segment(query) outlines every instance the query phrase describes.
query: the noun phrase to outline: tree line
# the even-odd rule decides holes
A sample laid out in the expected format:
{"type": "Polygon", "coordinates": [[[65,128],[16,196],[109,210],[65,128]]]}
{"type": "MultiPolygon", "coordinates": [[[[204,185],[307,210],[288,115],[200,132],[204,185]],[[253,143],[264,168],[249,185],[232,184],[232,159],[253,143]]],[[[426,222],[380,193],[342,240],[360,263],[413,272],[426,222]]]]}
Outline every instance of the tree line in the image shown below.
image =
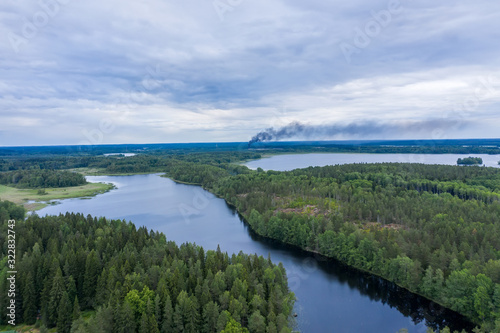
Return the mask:
{"type": "Polygon", "coordinates": [[[55,170],[43,169],[33,169],[29,170],[21,170],[4,172],[0,172],[0,184],[20,188],[47,188],[66,187],[84,185],[87,183],[84,176],[75,172],[55,170]]]}
{"type": "Polygon", "coordinates": [[[182,151],[163,151],[162,153],[158,152],[154,155],[148,154],[139,154],[134,156],[123,158],[116,156],[63,156],[16,158],[0,158],[0,172],[5,171],[28,170],[35,173],[38,170],[62,170],[67,169],[90,168],[102,169],[104,173],[130,173],[161,172],[168,168],[179,161],[205,165],[232,165],[241,161],[261,158],[261,154],[247,151],[233,152],[207,153],[189,153],[182,151]]]}
{"type": "Polygon", "coordinates": [[[362,142],[337,142],[333,141],[299,142],[276,141],[272,142],[259,142],[251,144],[241,142],[211,143],[145,144],[113,145],[100,145],[29,147],[0,147],[0,156],[23,158],[32,157],[91,156],[101,156],[108,153],[146,153],[150,155],[163,155],[167,153],[181,154],[190,153],[221,153],[229,151],[273,152],[277,153],[284,152],[294,153],[309,152],[330,152],[387,153],[411,153],[444,154],[448,153],[461,154],[499,154],[500,140],[496,139],[459,139],[457,140],[402,140],[362,142]]]}
{"type": "MultiPolygon", "coordinates": [[[[57,332],[149,332],[275,332],[280,333],[291,332],[291,314],[295,298],[288,288],[285,269],[265,258],[241,253],[230,256],[219,249],[206,251],[201,247],[188,243],[178,246],[161,233],[136,227],[130,222],[66,213],[65,215],[41,217],[33,215],[16,223],[17,247],[17,310],[19,321],[28,324],[39,323],[43,329],[57,327],[57,332]]],[[[6,247],[2,246],[0,281],[0,293],[6,293],[6,247]]],[[[9,203],[0,202],[0,212],[4,209],[10,217],[19,217],[18,207],[9,203]]],[[[7,221],[2,219],[0,243],[5,245],[7,221]]],[[[1,297],[0,307],[5,309],[7,300],[1,297]]],[[[6,317],[2,315],[0,324],[6,324],[6,317]]]]}

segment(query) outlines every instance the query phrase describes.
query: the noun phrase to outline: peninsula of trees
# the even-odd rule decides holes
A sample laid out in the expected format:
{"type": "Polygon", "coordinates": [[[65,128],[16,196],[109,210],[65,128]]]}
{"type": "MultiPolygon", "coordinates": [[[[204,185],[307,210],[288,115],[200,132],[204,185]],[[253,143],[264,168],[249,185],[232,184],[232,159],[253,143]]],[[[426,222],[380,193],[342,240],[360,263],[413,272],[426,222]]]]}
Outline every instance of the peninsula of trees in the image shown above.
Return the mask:
{"type": "Polygon", "coordinates": [[[20,188],[47,188],[66,187],[84,185],[87,183],[84,176],[75,172],[55,170],[45,169],[30,169],[26,170],[18,170],[14,171],[0,172],[0,184],[20,188]]]}
{"type": "MultiPolygon", "coordinates": [[[[65,215],[41,217],[32,214],[23,222],[24,210],[10,203],[0,201],[0,213],[1,221],[0,244],[7,244],[7,219],[16,218],[17,260],[17,321],[33,325],[38,318],[43,329],[57,327],[58,332],[91,333],[137,332],[141,333],[168,332],[212,333],[219,332],[291,332],[290,319],[295,297],[288,288],[285,270],[282,265],[274,265],[269,259],[241,253],[230,256],[219,249],[206,251],[201,247],[186,243],[179,247],[160,233],[136,227],[131,223],[70,213],[65,215]],[[81,314],[95,313],[85,320],[81,314]]],[[[7,247],[1,246],[0,294],[6,295],[7,247]]],[[[6,309],[7,297],[0,297],[0,307],[6,309]]],[[[6,317],[1,316],[0,325],[6,324],[6,317]]]]}

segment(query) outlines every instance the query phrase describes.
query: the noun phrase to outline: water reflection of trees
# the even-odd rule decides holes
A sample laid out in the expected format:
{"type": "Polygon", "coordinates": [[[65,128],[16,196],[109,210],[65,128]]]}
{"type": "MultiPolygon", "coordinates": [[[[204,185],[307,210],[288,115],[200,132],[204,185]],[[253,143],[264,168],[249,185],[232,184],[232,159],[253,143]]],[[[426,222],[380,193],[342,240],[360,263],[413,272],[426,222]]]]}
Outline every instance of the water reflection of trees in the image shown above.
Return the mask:
{"type": "Polygon", "coordinates": [[[430,327],[435,330],[441,329],[447,326],[453,330],[461,331],[463,328],[470,333],[474,327],[464,316],[443,307],[438,304],[418,295],[412,293],[405,289],[400,287],[393,283],[371,274],[365,273],[332,259],[328,259],[319,255],[312,255],[293,246],[287,246],[275,241],[264,238],[256,234],[248,227],[248,231],[252,239],[266,244],[270,248],[278,250],[282,250],[286,248],[290,254],[300,260],[305,258],[312,257],[317,261],[318,267],[320,269],[342,284],[347,284],[351,289],[359,291],[363,295],[368,296],[370,300],[386,304],[392,308],[395,308],[406,317],[410,317],[414,324],[425,322],[426,326],[430,327]]]}
{"type": "Polygon", "coordinates": [[[405,289],[400,287],[393,283],[378,277],[349,267],[335,260],[327,260],[317,255],[318,266],[325,272],[335,276],[340,283],[346,284],[352,289],[358,290],[363,295],[369,296],[370,300],[389,305],[391,308],[395,308],[405,316],[410,318],[416,324],[423,322],[429,327],[435,330],[447,326],[454,330],[460,330],[464,329],[468,331],[472,330],[474,326],[463,316],[423,297],[412,293],[405,289]]]}

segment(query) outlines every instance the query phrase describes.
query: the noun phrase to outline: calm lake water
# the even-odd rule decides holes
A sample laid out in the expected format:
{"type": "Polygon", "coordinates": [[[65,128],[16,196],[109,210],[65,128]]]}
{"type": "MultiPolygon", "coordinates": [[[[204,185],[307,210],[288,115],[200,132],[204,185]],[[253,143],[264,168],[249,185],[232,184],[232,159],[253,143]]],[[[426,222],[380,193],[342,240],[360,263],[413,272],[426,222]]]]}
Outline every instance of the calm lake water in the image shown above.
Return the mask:
{"type": "Polygon", "coordinates": [[[438,164],[453,165],[457,165],[458,158],[462,158],[470,156],[483,158],[483,164],[489,167],[499,167],[500,155],[475,154],[471,155],[455,154],[352,154],[340,153],[338,154],[322,153],[320,154],[301,154],[279,155],[248,162],[245,165],[252,169],[256,169],[260,167],[265,170],[287,171],[299,168],[305,168],[311,166],[321,166],[354,163],[381,163],[386,162],[409,163],[438,164]]]}
{"type": "Polygon", "coordinates": [[[109,176],[87,177],[89,181],[114,183],[118,188],[89,199],[67,199],[57,205],[46,207],[37,213],[42,216],[70,211],[116,219],[130,220],[137,225],[164,232],[168,238],[178,243],[193,242],[207,249],[216,249],[217,245],[230,254],[242,251],[271,257],[274,263],[282,262],[286,269],[290,286],[296,295],[297,329],[302,332],[319,333],[323,332],[392,333],[406,327],[410,332],[425,333],[427,324],[435,328],[446,324],[456,329],[469,328],[468,323],[459,316],[379,278],[359,272],[333,260],[324,260],[291,247],[283,246],[256,236],[244,223],[235,211],[222,200],[196,186],[182,185],[156,175],[136,175],[132,176],[109,176]]]}

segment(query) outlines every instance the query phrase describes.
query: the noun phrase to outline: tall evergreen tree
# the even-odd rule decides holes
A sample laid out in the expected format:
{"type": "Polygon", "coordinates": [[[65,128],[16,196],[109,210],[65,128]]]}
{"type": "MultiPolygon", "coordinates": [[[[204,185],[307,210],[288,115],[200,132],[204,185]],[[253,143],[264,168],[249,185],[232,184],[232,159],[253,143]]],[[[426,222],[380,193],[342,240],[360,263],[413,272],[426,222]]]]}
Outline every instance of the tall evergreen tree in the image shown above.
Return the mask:
{"type": "Polygon", "coordinates": [[[60,268],[58,268],[56,274],[56,275],[52,281],[52,286],[50,290],[49,297],[48,307],[47,312],[48,326],[51,327],[55,326],[58,318],[58,308],[60,304],[62,298],[65,292],[66,292],[64,280],[62,276],[62,272],[60,268]]]}
{"type": "Polygon", "coordinates": [[[128,302],[124,301],[120,308],[119,315],[115,322],[116,330],[114,330],[118,333],[136,333],[136,321],[134,312],[128,302]]]}
{"type": "Polygon", "coordinates": [[[149,316],[148,321],[148,327],[149,333],[160,333],[158,326],[158,322],[154,314],[153,314],[149,316]]]}
{"type": "Polygon", "coordinates": [[[74,299],[73,308],[73,320],[77,320],[81,316],[79,303],[78,298],[79,297],[75,295],[74,299]]]}
{"type": "Polygon", "coordinates": [[[150,329],[148,317],[146,313],[144,312],[141,317],[140,324],[138,332],[141,333],[150,333],[150,329]]]}
{"type": "Polygon", "coordinates": [[[35,289],[35,285],[32,273],[30,271],[26,277],[23,295],[24,317],[26,324],[30,325],[34,324],[36,320],[37,310],[36,294],[35,289]]]}
{"type": "Polygon", "coordinates": [[[162,314],[161,299],[159,294],[156,294],[154,302],[154,314],[157,321],[160,322],[162,321],[162,314]]]}
{"type": "Polygon", "coordinates": [[[84,302],[85,308],[91,308],[94,304],[94,298],[96,290],[97,284],[98,279],[100,274],[100,266],[98,254],[93,249],[87,256],[85,264],[85,269],[83,286],[84,302]]]}
{"type": "Polygon", "coordinates": [[[211,333],[216,332],[217,328],[217,323],[219,316],[219,308],[218,304],[212,301],[209,301],[203,308],[203,315],[202,313],[203,320],[203,332],[206,333],[211,333]]]}
{"type": "Polygon", "coordinates": [[[161,327],[161,332],[164,333],[173,332],[174,325],[173,320],[173,310],[170,295],[167,295],[165,302],[161,327]]]}
{"type": "Polygon", "coordinates": [[[260,311],[257,310],[250,316],[249,320],[248,327],[251,332],[260,333],[265,333],[266,327],[265,318],[261,315],[260,311]]]}
{"type": "Polygon", "coordinates": [[[69,299],[68,293],[65,291],[60,301],[58,311],[58,315],[57,324],[58,332],[65,333],[69,333],[71,329],[72,323],[73,314],[72,313],[73,311],[71,303],[69,299]]]}

